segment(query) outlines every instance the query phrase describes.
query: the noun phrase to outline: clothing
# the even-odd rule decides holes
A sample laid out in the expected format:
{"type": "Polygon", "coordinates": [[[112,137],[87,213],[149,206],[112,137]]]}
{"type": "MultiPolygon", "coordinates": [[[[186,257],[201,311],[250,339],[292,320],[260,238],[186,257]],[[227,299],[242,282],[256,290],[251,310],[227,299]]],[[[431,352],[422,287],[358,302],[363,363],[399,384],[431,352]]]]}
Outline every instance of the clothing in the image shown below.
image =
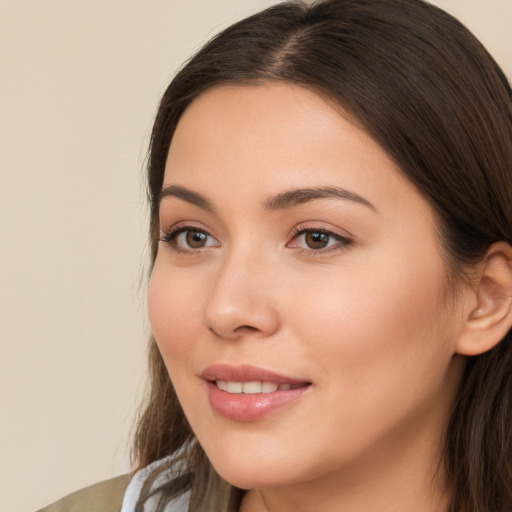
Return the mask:
{"type": "Polygon", "coordinates": [[[123,475],[90,486],[75,492],[63,498],[55,503],[44,508],[38,512],[120,512],[122,505],[124,495],[130,481],[129,475],[123,475]]]}
{"type": "MultiPolygon", "coordinates": [[[[136,504],[145,481],[152,471],[169,461],[168,457],[155,462],[140,470],[130,479],[130,475],[124,475],[98,483],[75,492],[37,512],[134,512],[136,504]]],[[[167,504],[164,512],[187,512],[190,494],[186,493],[167,504]]],[[[160,495],[156,494],[147,500],[144,504],[144,512],[155,512],[160,495]]],[[[167,477],[166,473],[162,472],[152,485],[151,490],[164,484],[167,477]]]]}
{"type": "MultiPolygon", "coordinates": [[[[133,477],[125,493],[121,512],[134,512],[136,504],[139,498],[143,485],[150,474],[161,466],[167,463],[171,460],[171,456],[156,461],[144,468],[138,471],[133,477]]],[[[186,493],[181,496],[173,500],[166,505],[164,512],[188,512],[189,493],[186,493]]],[[[154,512],[156,508],[161,495],[155,494],[144,502],[144,512],[154,512]]],[[[151,485],[151,491],[161,486],[169,479],[169,475],[163,470],[151,485]]]]}

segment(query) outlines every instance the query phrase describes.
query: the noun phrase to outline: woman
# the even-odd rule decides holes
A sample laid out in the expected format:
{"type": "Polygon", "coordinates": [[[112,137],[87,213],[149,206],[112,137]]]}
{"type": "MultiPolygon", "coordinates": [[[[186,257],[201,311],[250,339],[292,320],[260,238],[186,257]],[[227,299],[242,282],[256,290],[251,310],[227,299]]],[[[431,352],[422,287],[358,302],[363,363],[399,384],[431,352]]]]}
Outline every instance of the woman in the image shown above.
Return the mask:
{"type": "MultiPolygon", "coordinates": [[[[153,129],[148,170],[153,265],[149,289],[149,313],[154,336],[150,350],[152,392],[138,425],[134,448],[137,470],[125,493],[123,482],[112,509],[131,511],[395,511],[506,512],[512,508],[511,382],[512,266],[512,92],[502,71],[475,38],[451,16],[420,0],[327,0],[310,6],[300,3],[281,4],[233,25],[212,40],[179,72],[163,96],[153,129]]],[[[98,487],[81,499],[98,498],[98,487]]]]}

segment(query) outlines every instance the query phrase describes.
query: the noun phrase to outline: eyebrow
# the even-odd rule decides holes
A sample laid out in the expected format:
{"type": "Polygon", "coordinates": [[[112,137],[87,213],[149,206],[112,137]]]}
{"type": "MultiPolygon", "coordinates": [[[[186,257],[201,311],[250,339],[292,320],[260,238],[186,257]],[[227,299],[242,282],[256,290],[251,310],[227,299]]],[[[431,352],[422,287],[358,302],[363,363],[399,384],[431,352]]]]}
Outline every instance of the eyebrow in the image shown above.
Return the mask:
{"type": "Polygon", "coordinates": [[[181,186],[175,185],[170,185],[163,188],[158,197],[158,204],[160,205],[161,201],[166,197],[172,196],[183,200],[209,212],[213,213],[216,210],[210,200],[198,193],[181,186]]]}
{"type": "Polygon", "coordinates": [[[355,202],[363,205],[377,212],[376,207],[369,201],[358,194],[339,187],[316,187],[314,188],[304,188],[291,190],[277,195],[264,202],[263,207],[269,211],[274,211],[294,207],[316,199],[330,199],[332,198],[355,202]]]}
{"type": "MultiPolygon", "coordinates": [[[[358,194],[339,187],[315,187],[309,188],[294,189],[278,194],[267,200],[263,204],[264,209],[268,211],[276,211],[294,207],[318,199],[332,199],[332,198],[355,202],[363,205],[377,212],[376,207],[369,201],[358,194]]],[[[184,187],[176,185],[168,185],[163,188],[158,197],[158,205],[166,197],[172,196],[183,200],[209,212],[215,213],[215,209],[211,201],[202,195],[184,187]]]]}

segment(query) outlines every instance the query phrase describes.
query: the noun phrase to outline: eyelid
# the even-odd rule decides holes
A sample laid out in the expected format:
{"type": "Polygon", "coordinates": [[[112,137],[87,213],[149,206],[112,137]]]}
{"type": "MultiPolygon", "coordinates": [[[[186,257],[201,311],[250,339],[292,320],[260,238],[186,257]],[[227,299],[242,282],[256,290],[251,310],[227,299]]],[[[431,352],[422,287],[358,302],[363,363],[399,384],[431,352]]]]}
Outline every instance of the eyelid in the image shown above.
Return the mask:
{"type": "MultiPolygon", "coordinates": [[[[307,255],[328,253],[334,251],[339,251],[345,249],[354,243],[352,235],[341,234],[338,230],[326,227],[322,225],[306,223],[302,223],[294,227],[288,235],[289,241],[287,242],[286,247],[299,251],[307,255]],[[326,235],[335,241],[335,243],[328,243],[328,245],[317,249],[310,247],[302,247],[293,243],[300,237],[308,233],[321,233],[326,235]]],[[[218,247],[221,245],[218,239],[207,229],[202,225],[193,221],[182,221],[171,225],[168,229],[161,228],[159,241],[163,243],[172,249],[178,254],[183,254],[196,255],[204,250],[213,247],[218,247]],[[194,231],[205,235],[215,243],[197,247],[188,247],[178,243],[178,239],[179,235],[188,231],[194,231]]]]}
{"type": "Polygon", "coordinates": [[[295,249],[307,254],[316,254],[327,253],[333,251],[338,251],[343,250],[354,243],[353,237],[351,235],[341,234],[336,230],[313,224],[304,223],[294,227],[289,236],[291,240],[287,243],[287,247],[295,249]],[[339,243],[332,244],[320,249],[306,248],[304,247],[292,246],[291,243],[306,233],[323,233],[335,239],[339,243]]]}
{"type": "Polygon", "coordinates": [[[193,231],[203,233],[216,242],[215,246],[221,245],[217,238],[210,233],[208,229],[191,221],[183,221],[174,224],[167,229],[160,229],[159,241],[170,247],[178,254],[190,254],[190,255],[199,253],[203,249],[207,249],[213,246],[209,245],[199,248],[183,248],[178,246],[177,239],[180,234],[189,231],[193,231]]]}

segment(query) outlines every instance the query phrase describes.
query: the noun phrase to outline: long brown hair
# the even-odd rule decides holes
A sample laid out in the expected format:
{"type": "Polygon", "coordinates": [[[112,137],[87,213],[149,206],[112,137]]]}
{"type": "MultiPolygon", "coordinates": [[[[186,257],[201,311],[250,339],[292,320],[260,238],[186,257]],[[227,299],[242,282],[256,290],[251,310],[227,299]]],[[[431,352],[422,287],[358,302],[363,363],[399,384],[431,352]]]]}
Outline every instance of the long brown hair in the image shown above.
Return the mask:
{"type": "MultiPolygon", "coordinates": [[[[203,92],[215,86],[230,83],[256,85],[271,81],[286,82],[309,88],[338,105],[367,130],[429,202],[436,213],[448,274],[455,280],[464,278],[464,270],[479,261],[493,242],[503,240],[512,244],[512,93],[506,77],[486,50],[462,24],[441,10],[421,0],[328,0],[309,5],[298,1],[277,5],[235,24],[216,36],[181,69],[163,95],[153,128],[148,163],[148,192],[151,211],[152,262],[156,257],[158,237],[158,196],[162,187],[167,154],[175,128],[187,106],[203,92]]],[[[445,437],[443,463],[454,490],[450,512],[510,512],[512,508],[512,342],[510,333],[490,352],[469,358],[445,437]]],[[[172,453],[185,467],[165,489],[163,502],[190,489],[191,493],[190,511],[237,511],[243,492],[227,484],[214,472],[186,421],[154,339],[149,343],[151,392],[140,419],[134,443],[134,455],[139,468],[172,453]]]]}

